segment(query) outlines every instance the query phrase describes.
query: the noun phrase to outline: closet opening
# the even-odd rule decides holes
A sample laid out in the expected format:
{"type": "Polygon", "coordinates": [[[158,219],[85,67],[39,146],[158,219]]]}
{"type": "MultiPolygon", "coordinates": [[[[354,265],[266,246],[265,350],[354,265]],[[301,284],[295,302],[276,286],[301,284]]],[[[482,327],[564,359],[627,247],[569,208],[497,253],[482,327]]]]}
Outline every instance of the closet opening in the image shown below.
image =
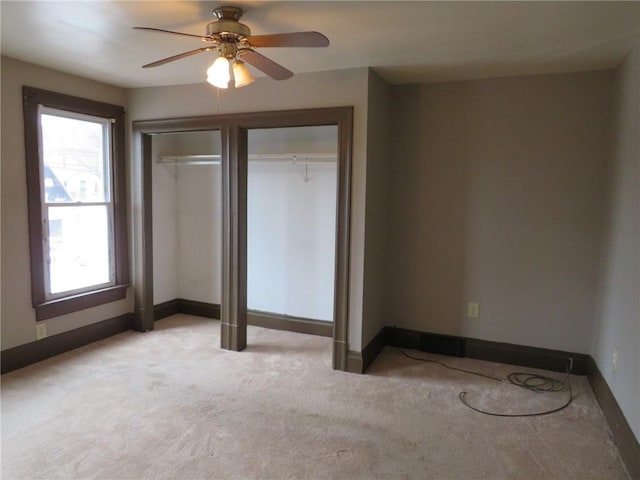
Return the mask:
{"type": "Polygon", "coordinates": [[[333,333],[333,298],[334,294],[337,172],[337,126],[324,126],[254,129],[248,130],[247,217],[247,304],[249,324],[331,337],[333,333]]]}
{"type": "Polygon", "coordinates": [[[157,317],[176,311],[220,318],[220,348],[239,351],[245,349],[247,323],[329,336],[333,338],[332,361],[333,369],[346,370],[349,285],[349,236],[352,128],[352,107],[331,108],[141,121],[133,122],[133,159],[132,174],[134,212],[134,276],[135,308],[134,329],[150,332],[157,317]],[[279,249],[277,263],[270,260],[265,245],[279,249]],[[267,283],[278,298],[265,298],[267,283]],[[273,289],[276,276],[283,288],[273,289]]]}
{"type": "Polygon", "coordinates": [[[221,298],[222,269],[221,255],[222,245],[221,136],[220,130],[170,133],[152,136],[152,186],[153,274],[153,288],[154,320],[179,312],[219,318],[221,298]]]}

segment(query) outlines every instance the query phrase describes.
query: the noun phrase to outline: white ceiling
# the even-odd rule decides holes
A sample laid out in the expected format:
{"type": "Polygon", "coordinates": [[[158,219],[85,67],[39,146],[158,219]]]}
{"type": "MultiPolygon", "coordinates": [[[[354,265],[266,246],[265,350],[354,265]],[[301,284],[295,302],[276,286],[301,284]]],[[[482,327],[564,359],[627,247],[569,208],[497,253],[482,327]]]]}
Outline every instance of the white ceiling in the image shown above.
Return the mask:
{"type": "Polygon", "coordinates": [[[394,2],[373,1],[337,2],[288,1],[284,2],[248,1],[208,2],[138,1],[9,1],[1,0],[1,54],[123,87],[140,87],[204,82],[205,68],[212,62],[213,53],[204,53],[151,69],[142,69],[141,65],[202,46],[199,40],[180,36],[132,30],[132,26],[147,26],[203,35],[213,8],[226,4],[240,6],[246,11],[241,21],[251,27],[253,35],[310,30],[321,31],[331,40],[327,49],[299,48],[264,48],[259,51],[296,73],[372,66],[392,84],[415,83],[529,74],[591,70],[615,67],[640,39],[640,2],[482,2],[394,2]]]}

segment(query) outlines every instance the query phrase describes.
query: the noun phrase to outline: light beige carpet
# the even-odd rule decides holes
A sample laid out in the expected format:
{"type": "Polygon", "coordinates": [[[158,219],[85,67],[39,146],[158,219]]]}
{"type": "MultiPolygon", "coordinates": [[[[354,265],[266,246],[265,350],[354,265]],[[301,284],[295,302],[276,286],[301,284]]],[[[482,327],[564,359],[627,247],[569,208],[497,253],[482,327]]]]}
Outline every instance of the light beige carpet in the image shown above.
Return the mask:
{"type": "MultiPolygon", "coordinates": [[[[501,411],[531,411],[561,405],[565,394],[537,394],[405,358],[396,349],[386,348],[364,376],[330,370],[330,339],[249,326],[247,351],[237,353],[219,349],[219,322],[180,314],[156,323],[156,330],[150,333],[128,332],[2,376],[2,479],[98,478],[103,479],[297,478],[534,479],[625,479],[627,474],[585,377],[571,377],[576,399],[570,407],[552,416],[513,419],[484,416],[468,409],[459,402],[458,393],[464,389],[475,405],[501,411]]],[[[515,369],[510,365],[415,353],[500,377],[515,369]]]]}

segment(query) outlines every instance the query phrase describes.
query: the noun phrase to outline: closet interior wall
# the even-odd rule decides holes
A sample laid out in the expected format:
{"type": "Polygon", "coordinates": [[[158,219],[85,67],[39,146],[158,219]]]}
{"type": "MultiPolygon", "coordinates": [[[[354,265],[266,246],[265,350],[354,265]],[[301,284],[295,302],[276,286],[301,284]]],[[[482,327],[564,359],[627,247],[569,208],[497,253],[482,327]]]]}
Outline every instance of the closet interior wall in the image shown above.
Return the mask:
{"type": "Polygon", "coordinates": [[[337,172],[337,126],[313,126],[266,129],[252,129],[248,131],[248,152],[247,239],[247,306],[249,310],[281,314],[293,317],[331,322],[334,315],[333,307],[335,263],[337,172]],[[270,156],[271,160],[259,160],[260,155],[270,156]]]}
{"type": "Polygon", "coordinates": [[[158,135],[153,137],[153,219],[154,301],[155,305],[178,298],[220,305],[222,272],[221,257],[221,219],[222,205],[220,165],[183,163],[185,164],[157,163],[158,155],[220,154],[221,148],[220,132],[215,131],[158,135]]]}

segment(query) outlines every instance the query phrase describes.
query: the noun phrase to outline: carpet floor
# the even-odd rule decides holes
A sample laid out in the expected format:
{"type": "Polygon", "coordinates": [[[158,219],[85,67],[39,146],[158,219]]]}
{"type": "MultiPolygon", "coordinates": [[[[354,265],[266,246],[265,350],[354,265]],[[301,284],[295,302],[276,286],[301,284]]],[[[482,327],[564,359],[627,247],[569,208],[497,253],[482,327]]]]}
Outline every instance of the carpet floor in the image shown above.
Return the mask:
{"type": "MultiPolygon", "coordinates": [[[[331,370],[331,341],[326,338],[249,326],[247,350],[233,353],[219,348],[219,321],[177,314],[156,323],[156,330],[149,333],[126,332],[2,376],[2,479],[201,479],[206,478],[475,479],[627,479],[627,473],[585,376],[570,376],[575,398],[569,407],[552,415],[522,418],[484,416],[464,406],[458,398],[461,390],[473,406],[500,412],[532,412],[563,405],[567,392],[537,394],[519,388],[406,358],[398,349],[386,347],[364,376],[331,370]]],[[[518,368],[496,363],[412,352],[415,356],[437,359],[451,365],[501,377],[518,368]]],[[[541,372],[561,379],[559,374],[541,372]]]]}

